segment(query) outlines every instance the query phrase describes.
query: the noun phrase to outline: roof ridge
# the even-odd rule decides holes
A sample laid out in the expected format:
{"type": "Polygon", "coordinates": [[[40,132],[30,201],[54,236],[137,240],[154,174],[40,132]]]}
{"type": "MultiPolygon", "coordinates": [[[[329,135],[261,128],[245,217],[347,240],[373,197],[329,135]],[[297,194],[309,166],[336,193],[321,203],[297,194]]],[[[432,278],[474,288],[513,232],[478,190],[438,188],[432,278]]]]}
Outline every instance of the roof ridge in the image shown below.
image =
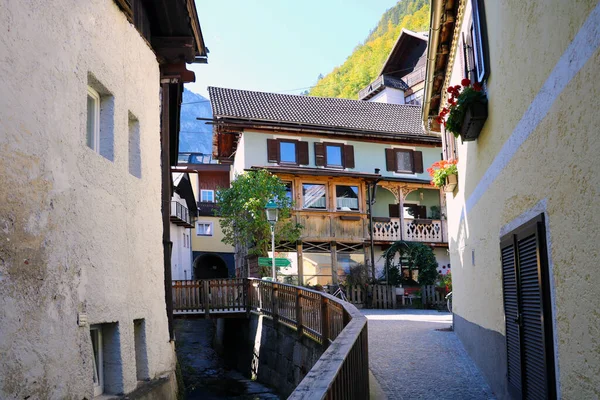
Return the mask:
{"type": "MultiPolygon", "coordinates": [[[[419,107],[421,106],[410,104],[402,104],[386,103],[370,102],[361,100],[331,97],[316,96],[293,94],[282,93],[261,91],[244,89],[229,88],[210,86],[208,88],[210,94],[211,89],[233,91],[237,91],[251,93],[256,93],[286,97],[298,98],[311,99],[319,99],[339,101],[358,103],[377,104],[382,106],[401,107],[419,107]]],[[[393,78],[401,81],[403,80],[400,78],[393,78]]]]}

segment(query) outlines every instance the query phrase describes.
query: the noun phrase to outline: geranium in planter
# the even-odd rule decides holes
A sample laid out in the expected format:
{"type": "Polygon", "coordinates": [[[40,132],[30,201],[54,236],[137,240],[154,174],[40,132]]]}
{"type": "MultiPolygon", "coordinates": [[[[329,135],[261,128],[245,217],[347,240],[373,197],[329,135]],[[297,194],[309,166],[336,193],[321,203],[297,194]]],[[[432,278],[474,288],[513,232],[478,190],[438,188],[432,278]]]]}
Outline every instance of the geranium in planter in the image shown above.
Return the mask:
{"type": "Polygon", "coordinates": [[[435,163],[429,168],[427,170],[431,177],[431,184],[436,187],[441,188],[446,192],[452,192],[457,184],[457,160],[442,160],[435,163]]]}
{"type": "Polygon", "coordinates": [[[461,85],[452,86],[447,89],[451,96],[448,100],[449,107],[444,107],[437,118],[437,122],[444,125],[447,130],[453,133],[455,137],[460,136],[463,141],[472,141],[476,140],[480,133],[487,118],[488,113],[487,106],[487,98],[485,94],[482,90],[482,86],[478,83],[471,85],[471,81],[465,78],[461,81],[461,85]]]}

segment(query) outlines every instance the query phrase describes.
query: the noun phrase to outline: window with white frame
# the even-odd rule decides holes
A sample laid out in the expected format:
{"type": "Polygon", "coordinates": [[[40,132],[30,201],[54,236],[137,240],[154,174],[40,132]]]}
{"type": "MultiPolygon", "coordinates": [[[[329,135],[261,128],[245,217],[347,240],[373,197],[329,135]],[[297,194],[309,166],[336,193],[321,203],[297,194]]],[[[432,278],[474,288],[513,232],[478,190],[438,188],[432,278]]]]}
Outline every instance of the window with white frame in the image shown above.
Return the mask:
{"type": "Polygon", "coordinates": [[[215,202],[215,197],[214,190],[201,190],[201,202],[215,202]]]}
{"type": "Polygon", "coordinates": [[[93,376],[94,396],[97,396],[103,393],[104,389],[104,384],[103,380],[104,375],[103,360],[103,354],[102,331],[101,326],[96,325],[90,327],[90,333],[92,345],[93,357],[93,376]]]}
{"type": "Polygon", "coordinates": [[[205,222],[199,221],[201,222],[197,222],[197,236],[212,236],[213,234],[213,223],[211,222],[205,222]]]}
{"type": "Polygon", "coordinates": [[[100,96],[98,92],[91,87],[87,86],[87,119],[86,124],[87,128],[86,135],[86,140],[88,147],[99,153],[100,151],[100,96]]]}

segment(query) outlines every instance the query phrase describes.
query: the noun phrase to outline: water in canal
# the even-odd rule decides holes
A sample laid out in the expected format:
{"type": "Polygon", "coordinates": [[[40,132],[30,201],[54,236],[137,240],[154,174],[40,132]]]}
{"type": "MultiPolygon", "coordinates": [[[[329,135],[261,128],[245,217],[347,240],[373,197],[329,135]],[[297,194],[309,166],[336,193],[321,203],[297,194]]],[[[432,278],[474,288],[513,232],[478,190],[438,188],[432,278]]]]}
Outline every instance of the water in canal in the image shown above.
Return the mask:
{"type": "Polygon", "coordinates": [[[244,377],[240,372],[226,367],[224,362],[213,348],[212,343],[214,332],[213,320],[176,320],[175,325],[177,355],[183,378],[187,400],[215,400],[220,399],[254,400],[263,399],[268,400],[281,399],[273,389],[244,377]]]}

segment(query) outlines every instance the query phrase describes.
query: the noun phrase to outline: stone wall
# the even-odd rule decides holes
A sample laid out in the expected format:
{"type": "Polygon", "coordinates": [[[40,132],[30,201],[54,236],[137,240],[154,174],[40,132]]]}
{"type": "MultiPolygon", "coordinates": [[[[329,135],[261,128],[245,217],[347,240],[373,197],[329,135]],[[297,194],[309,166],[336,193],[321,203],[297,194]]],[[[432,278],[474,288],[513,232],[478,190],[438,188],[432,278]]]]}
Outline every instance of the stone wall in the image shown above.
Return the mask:
{"type": "Polygon", "coordinates": [[[215,337],[215,347],[223,356],[227,364],[237,369],[245,375],[275,388],[282,396],[286,397],[290,395],[323,353],[323,347],[317,343],[306,337],[298,337],[297,332],[266,317],[252,314],[249,319],[222,319],[218,321],[215,337]]]}

